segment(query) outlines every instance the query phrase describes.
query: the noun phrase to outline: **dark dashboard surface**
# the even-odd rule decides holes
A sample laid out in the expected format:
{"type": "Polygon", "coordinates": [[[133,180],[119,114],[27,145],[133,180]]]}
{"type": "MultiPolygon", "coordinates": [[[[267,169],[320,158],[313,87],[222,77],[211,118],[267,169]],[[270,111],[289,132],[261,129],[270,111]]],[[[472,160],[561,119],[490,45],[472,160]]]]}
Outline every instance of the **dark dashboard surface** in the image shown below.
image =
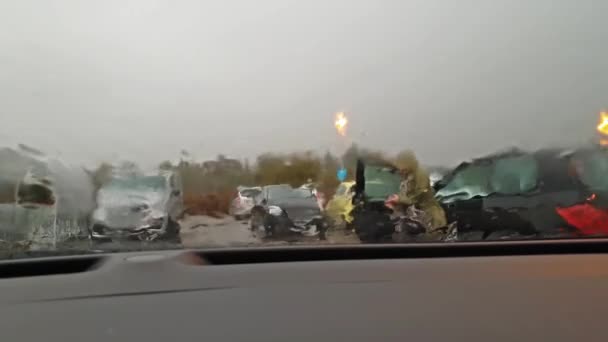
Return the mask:
{"type": "MultiPolygon", "coordinates": [[[[346,260],[296,262],[224,264],[201,264],[199,255],[186,251],[113,254],[96,260],[90,270],[74,273],[0,279],[0,329],[4,341],[353,341],[574,341],[608,341],[608,255],[600,253],[579,254],[476,257],[346,260]]],[[[58,263],[79,257],[56,258],[58,263]]]]}

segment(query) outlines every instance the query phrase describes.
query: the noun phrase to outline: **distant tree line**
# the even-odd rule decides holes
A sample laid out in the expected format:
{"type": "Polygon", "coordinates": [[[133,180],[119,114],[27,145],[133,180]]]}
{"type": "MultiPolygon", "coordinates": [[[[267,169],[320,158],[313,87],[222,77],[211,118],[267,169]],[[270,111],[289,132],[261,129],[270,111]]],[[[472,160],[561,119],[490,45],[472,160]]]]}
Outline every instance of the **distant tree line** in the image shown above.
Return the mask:
{"type": "MultiPolygon", "coordinates": [[[[310,151],[287,153],[264,153],[258,156],[252,164],[247,159],[243,160],[232,159],[224,155],[219,155],[214,159],[199,162],[185,159],[175,164],[169,161],[163,161],[158,166],[159,171],[175,171],[181,176],[186,201],[199,203],[201,207],[207,208],[213,205],[213,211],[225,211],[235,191],[237,186],[262,186],[272,184],[289,184],[295,187],[310,182],[315,183],[318,189],[330,198],[339,184],[337,177],[337,170],[343,167],[347,169],[347,180],[353,180],[357,160],[361,158],[391,161],[385,153],[364,148],[353,144],[340,157],[328,152],[321,154],[310,151]]],[[[103,162],[92,174],[94,184],[98,188],[118,172],[115,167],[103,162]]],[[[138,172],[137,166],[129,162],[124,162],[118,166],[123,174],[127,172],[138,172]]],[[[181,155],[188,155],[184,151],[181,155]]]]}
{"type": "MultiPolygon", "coordinates": [[[[338,170],[343,167],[347,169],[347,180],[353,180],[357,159],[362,158],[389,161],[390,157],[381,152],[368,149],[353,144],[341,155],[336,155],[329,152],[321,153],[307,151],[288,153],[262,153],[252,161],[233,159],[221,154],[211,160],[194,162],[187,151],[181,151],[181,162],[161,161],[158,166],[158,171],[173,171],[181,176],[184,198],[187,208],[193,208],[192,213],[213,214],[226,212],[238,186],[262,186],[272,184],[289,184],[295,187],[311,182],[328,198],[332,196],[339,183],[337,176],[338,170]]],[[[14,201],[16,184],[23,176],[30,162],[29,159],[20,164],[14,160],[19,160],[20,154],[10,149],[0,149],[0,159],[13,161],[3,166],[5,171],[0,176],[0,203],[10,203],[14,201]]],[[[102,163],[93,169],[86,170],[96,191],[109,182],[113,177],[144,174],[141,168],[133,161],[124,161],[117,163],[102,163]]]]}

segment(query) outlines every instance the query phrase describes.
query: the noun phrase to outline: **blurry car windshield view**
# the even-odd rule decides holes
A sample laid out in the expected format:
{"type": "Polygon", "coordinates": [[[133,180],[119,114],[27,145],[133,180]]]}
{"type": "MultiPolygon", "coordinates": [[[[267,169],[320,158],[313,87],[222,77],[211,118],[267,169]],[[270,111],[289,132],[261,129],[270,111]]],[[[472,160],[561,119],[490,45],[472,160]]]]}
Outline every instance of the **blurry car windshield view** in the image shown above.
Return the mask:
{"type": "Polygon", "coordinates": [[[149,190],[151,191],[165,188],[165,178],[161,176],[146,176],[144,177],[137,177],[119,178],[111,180],[108,184],[109,188],[128,191],[129,190],[143,190],[141,191],[149,190]]]}
{"type": "Polygon", "coordinates": [[[0,259],[59,254],[213,247],[498,241],[608,237],[608,71],[605,16],[608,1],[472,1],[464,3],[442,0],[313,1],[275,0],[216,2],[146,0],[85,2],[8,0],[0,3],[0,60],[0,259]]]}

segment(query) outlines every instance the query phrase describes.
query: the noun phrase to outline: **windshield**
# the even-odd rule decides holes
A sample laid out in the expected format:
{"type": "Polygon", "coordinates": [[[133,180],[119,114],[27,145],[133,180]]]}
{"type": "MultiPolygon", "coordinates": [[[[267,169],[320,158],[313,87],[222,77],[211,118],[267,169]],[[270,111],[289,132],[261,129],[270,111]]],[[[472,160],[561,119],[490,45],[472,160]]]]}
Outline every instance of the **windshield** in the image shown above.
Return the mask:
{"type": "Polygon", "coordinates": [[[53,1],[6,0],[0,2],[0,183],[0,252],[17,249],[53,251],[127,251],[139,249],[295,245],[501,241],[608,237],[608,74],[605,14],[600,0],[511,2],[507,1],[385,0],[365,1],[327,0],[322,3],[290,0],[176,1],[163,0],[53,1]]]}
{"type": "Polygon", "coordinates": [[[388,197],[399,192],[402,179],[401,175],[391,168],[374,166],[367,166],[365,169],[365,195],[371,200],[379,200],[383,201],[388,197]]]}
{"type": "Polygon", "coordinates": [[[294,189],[291,195],[292,197],[297,198],[309,198],[314,197],[312,190],[304,188],[300,188],[298,189],[294,189]]]}
{"type": "Polygon", "coordinates": [[[591,151],[593,152],[583,153],[575,159],[578,164],[578,174],[582,182],[587,186],[594,191],[604,192],[608,192],[608,177],[604,176],[608,174],[608,151],[591,151]]]}
{"type": "Polygon", "coordinates": [[[539,181],[538,164],[533,155],[526,154],[524,155],[497,157],[489,160],[485,159],[476,162],[471,165],[464,165],[452,175],[447,185],[438,192],[437,196],[449,198],[453,196],[457,196],[462,199],[466,199],[474,197],[482,197],[491,194],[513,195],[524,194],[533,190],[537,187],[539,181]]]}
{"type": "Polygon", "coordinates": [[[261,193],[261,190],[259,189],[246,189],[240,191],[241,196],[251,198],[253,198],[257,196],[261,193]]]}
{"type": "Polygon", "coordinates": [[[312,191],[308,189],[302,188],[292,188],[288,186],[275,186],[267,188],[267,193],[268,199],[272,200],[297,199],[309,198],[313,197],[312,191]]]}
{"type": "Polygon", "coordinates": [[[109,189],[116,191],[136,192],[143,191],[161,191],[166,188],[166,179],[161,176],[149,176],[147,177],[137,177],[113,179],[109,183],[106,187],[109,189]]]}
{"type": "Polygon", "coordinates": [[[109,207],[122,208],[128,209],[142,205],[147,206],[154,205],[158,206],[167,196],[167,180],[162,176],[134,176],[136,177],[120,178],[113,179],[99,189],[97,196],[97,204],[100,209],[109,207]]]}

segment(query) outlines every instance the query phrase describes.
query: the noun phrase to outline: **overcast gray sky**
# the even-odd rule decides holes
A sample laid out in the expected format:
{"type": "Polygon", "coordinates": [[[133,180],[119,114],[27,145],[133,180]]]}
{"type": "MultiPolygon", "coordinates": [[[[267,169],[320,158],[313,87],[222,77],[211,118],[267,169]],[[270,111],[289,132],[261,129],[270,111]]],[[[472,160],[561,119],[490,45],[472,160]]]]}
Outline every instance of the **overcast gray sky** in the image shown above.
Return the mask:
{"type": "Polygon", "coordinates": [[[373,148],[381,148],[393,152],[403,148],[414,148],[424,162],[453,164],[457,160],[512,145],[533,148],[545,145],[579,143],[592,137],[598,111],[608,106],[608,0],[296,0],[187,0],[0,0],[0,146],[23,142],[73,160],[92,161],[123,157],[151,163],[176,156],[183,147],[201,159],[222,153],[238,157],[251,157],[260,152],[329,148],[338,153],[344,145],[333,132],[333,113],[342,109],[350,115],[350,138],[373,148]]]}

